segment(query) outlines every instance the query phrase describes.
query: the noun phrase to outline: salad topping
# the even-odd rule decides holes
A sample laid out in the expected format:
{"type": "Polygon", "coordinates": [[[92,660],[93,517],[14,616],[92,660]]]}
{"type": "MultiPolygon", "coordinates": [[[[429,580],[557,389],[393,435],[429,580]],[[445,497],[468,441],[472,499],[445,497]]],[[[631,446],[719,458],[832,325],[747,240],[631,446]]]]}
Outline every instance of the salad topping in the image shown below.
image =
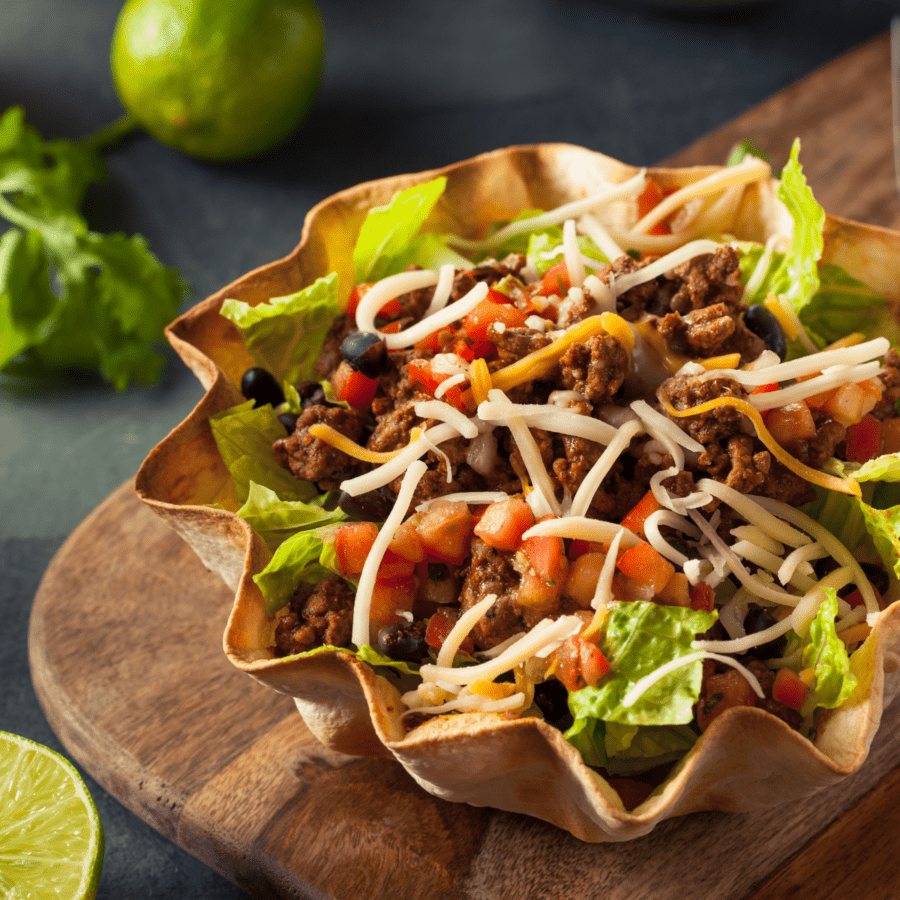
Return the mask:
{"type": "Polygon", "coordinates": [[[337,314],[334,275],[262,312],[228,300],[222,312],[238,324],[260,366],[276,358],[285,401],[273,407],[248,404],[213,419],[220,447],[234,428],[272,435],[270,461],[240,456],[247,501],[242,511],[275,551],[271,564],[256,577],[273,621],[273,651],[280,656],[344,648],[401,680],[410,729],[435,715],[466,711],[543,716],[560,727],[588,763],[618,774],[641,771],[679,758],[718,715],[733,705],[760,706],[811,735],[818,711],[843,704],[855,687],[848,654],[865,639],[891,584],[865,532],[877,468],[900,449],[900,360],[886,337],[852,334],[832,343],[803,323],[803,310],[823,294],[815,238],[819,210],[801,178],[795,150],[778,194],[795,217],[792,231],[760,243],[736,240],[727,233],[748,184],[765,185],[769,166],[755,157],[666,195],[645,173],[549,212],[528,212],[480,240],[417,233],[441,192],[434,182],[404,191],[366,221],[357,244],[356,279],[345,314],[337,314]],[[568,692],[567,709],[560,710],[559,684],[568,692]],[[321,348],[310,366],[309,340],[321,348]]]}

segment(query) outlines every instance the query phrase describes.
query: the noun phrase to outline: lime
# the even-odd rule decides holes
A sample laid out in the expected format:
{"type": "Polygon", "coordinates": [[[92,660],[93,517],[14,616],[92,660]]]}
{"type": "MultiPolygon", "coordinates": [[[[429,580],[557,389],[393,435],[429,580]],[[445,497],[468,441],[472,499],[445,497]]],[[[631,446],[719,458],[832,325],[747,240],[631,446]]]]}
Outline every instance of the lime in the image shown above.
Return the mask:
{"type": "Polygon", "coordinates": [[[114,82],[123,105],[139,124],[156,139],[187,154],[211,161],[232,161],[253,157],[279,144],[297,129],[310,109],[318,87],[322,62],[324,34],[321,18],[313,0],[128,0],[119,14],[112,42],[111,63],[114,82]]]}
{"type": "Polygon", "coordinates": [[[16,900],[42,900],[46,898],[93,898],[96,893],[103,859],[104,839],[101,822],[91,797],[74,766],[59,754],[26,738],[0,732],[0,897],[16,900]]]}

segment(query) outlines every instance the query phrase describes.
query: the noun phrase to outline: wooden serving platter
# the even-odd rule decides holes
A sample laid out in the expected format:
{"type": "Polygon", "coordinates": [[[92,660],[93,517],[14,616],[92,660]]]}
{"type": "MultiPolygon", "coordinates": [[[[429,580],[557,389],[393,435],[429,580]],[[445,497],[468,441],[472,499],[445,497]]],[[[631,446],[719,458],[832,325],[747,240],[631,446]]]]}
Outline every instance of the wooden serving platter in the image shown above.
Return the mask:
{"type": "MultiPolygon", "coordinates": [[[[887,711],[870,757],[858,775],[799,804],[750,815],[700,814],[666,822],[649,836],[626,844],[588,845],[551,826],[527,817],[448,803],[424,793],[400,766],[387,760],[351,758],[325,750],[311,737],[290,700],[266,689],[229,666],[220,645],[232,597],[219,578],[206,571],[186,544],[138,501],[129,482],[116,491],[76,529],[53,560],[38,590],[30,620],[29,655],[35,688],[47,718],[64,745],[103,787],[159,831],[255,897],[348,898],[414,897],[471,900],[600,896],[614,900],[664,900],[676,896],[729,900],[780,900],[794,895],[851,900],[896,896],[895,848],[900,834],[900,703],[887,711]]],[[[835,61],[667,161],[678,165],[722,159],[734,141],[748,136],[780,166],[795,135],[802,137],[805,170],[818,197],[830,211],[882,225],[900,225],[891,154],[888,40],[880,38],[835,61]]]]}

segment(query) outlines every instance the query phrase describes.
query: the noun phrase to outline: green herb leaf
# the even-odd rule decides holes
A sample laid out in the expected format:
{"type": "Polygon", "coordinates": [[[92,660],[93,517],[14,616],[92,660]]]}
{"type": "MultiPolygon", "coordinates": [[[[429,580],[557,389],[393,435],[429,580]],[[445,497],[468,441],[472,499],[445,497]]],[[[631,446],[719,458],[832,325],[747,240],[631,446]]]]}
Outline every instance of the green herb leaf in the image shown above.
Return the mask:
{"type": "Polygon", "coordinates": [[[0,238],[0,371],[25,375],[41,375],[64,370],[96,370],[118,390],[124,390],[131,381],[148,385],[157,379],[165,359],[157,348],[166,324],[174,318],[187,287],[175,272],[162,266],[141,238],[117,234],[105,235],[90,231],[79,210],[89,185],[105,178],[105,167],[98,153],[79,144],[65,141],[43,142],[39,134],[25,124],[22,108],[13,106],[0,117],[0,215],[13,227],[0,238]]]}

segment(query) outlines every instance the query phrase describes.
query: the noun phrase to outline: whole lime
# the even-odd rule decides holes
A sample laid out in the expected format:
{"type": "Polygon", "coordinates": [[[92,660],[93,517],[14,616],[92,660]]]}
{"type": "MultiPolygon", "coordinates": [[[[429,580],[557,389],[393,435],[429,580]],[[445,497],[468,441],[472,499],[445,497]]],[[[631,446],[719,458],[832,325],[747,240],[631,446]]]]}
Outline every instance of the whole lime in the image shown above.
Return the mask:
{"type": "Polygon", "coordinates": [[[234,161],[255,156],[279,144],[295,131],[308,113],[318,88],[323,56],[324,32],[321,18],[313,0],[127,0],[119,15],[112,42],[111,65],[114,82],[123,105],[139,124],[156,139],[187,154],[210,161],[234,161]]]}

